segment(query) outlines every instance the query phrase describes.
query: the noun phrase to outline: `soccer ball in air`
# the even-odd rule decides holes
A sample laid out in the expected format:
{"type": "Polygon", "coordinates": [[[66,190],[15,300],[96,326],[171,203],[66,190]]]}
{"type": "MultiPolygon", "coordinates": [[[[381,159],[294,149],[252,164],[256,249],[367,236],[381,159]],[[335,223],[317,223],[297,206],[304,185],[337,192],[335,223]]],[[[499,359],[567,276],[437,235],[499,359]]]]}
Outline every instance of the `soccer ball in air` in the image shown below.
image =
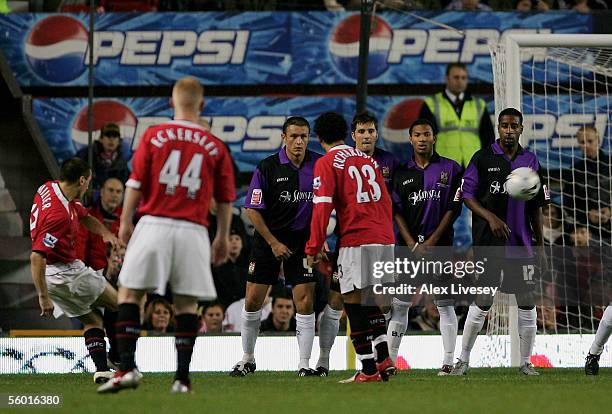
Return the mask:
{"type": "Polygon", "coordinates": [[[529,167],[521,167],[512,171],[508,176],[506,182],[506,190],[509,196],[519,200],[526,201],[535,197],[540,189],[541,185],[538,173],[529,167]]]}

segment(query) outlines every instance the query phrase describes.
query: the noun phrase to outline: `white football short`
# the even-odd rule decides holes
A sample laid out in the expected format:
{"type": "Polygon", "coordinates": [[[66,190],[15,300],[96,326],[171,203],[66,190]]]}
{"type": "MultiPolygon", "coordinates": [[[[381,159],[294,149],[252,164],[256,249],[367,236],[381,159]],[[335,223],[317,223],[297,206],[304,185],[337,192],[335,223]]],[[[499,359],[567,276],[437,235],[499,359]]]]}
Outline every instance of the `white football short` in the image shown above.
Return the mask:
{"type": "Polygon", "coordinates": [[[125,259],[119,277],[119,285],[128,288],[138,290],[144,290],[162,295],[166,293],[166,285],[169,283],[174,294],[186,295],[196,297],[202,300],[211,300],[217,297],[211,270],[211,247],[206,227],[189,221],[153,216],[144,216],[137,224],[127,247],[125,259]]]}
{"type": "Polygon", "coordinates": [[[100,271],[98,272],[87,266],[81,260],[76,260],[69,264],[60,263],[47,265],[45,272],[49,297],[54,304],[54,315],[57,319],[62,313],[70,317],[77,317],[85,315],[92,311],[92,305],[102,294],[106,287],[107,281],[100,271]]]}
{"type": "Polygon", "coordinates": [[[394,274],[386,273],[382,275],[377,275],[374,271],[375,263],[388,262],[394,262],[395,258],[394,251],[394,245],[369,244],[355,247],[340,247],[337,261],[338,265],[338,275],[341,293],[344,294],[352,291],[356,289],[361,289],[378,284],[394,283],[394,274]]]}

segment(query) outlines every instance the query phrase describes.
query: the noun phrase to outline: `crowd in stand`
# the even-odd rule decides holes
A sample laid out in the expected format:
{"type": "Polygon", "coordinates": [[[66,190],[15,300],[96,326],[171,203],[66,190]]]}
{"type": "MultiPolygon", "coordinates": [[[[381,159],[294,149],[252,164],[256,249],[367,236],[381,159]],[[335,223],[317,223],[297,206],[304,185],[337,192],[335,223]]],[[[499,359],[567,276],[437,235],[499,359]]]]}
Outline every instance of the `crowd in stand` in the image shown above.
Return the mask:
{"type": "MultiPolygon", "coordinates": [[[[233,12],[258,11],[352,11],[361,9],[361,0],[309,0],[295,1],[267,0],[118,0],[96,0],[97,11],[119,12],[140,11],[226,11],[233,12]]],[[[378,10],[390,9],[395,10],[451,10],[474,11],[498,11],[541,12],[551,10],[566,10],[586,13],[609,8],[607,0],[379,0],[375,2],[378,10]]],[[[58,11],[71,12],[88,11],[89,0],[64,0],[59,3],[58,11]]]]}

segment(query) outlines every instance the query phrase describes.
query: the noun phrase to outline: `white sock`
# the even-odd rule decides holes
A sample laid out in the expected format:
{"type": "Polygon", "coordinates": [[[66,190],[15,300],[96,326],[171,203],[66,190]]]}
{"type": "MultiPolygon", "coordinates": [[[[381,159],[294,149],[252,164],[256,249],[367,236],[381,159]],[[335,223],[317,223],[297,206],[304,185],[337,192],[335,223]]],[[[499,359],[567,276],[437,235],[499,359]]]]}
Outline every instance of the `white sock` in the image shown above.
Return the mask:
{"type": "Polygon", "coordinates": [[[485,319],[489,311],[484,311],[475,305],[470,305],[463,332],[462,345],[462,350],[460,358],[461,361],[469,363],[470,358],[470,354],[478,335],[484,324],[485,319]]]}
{"type": "Polygon", "coordinates": [[[252,312],[248,312],[243,308],[241,316],[242,321],[241,330],[242,347],[244,354],[242,360],[244,362],[254,362],[254,350],[259,331],[262,309],[252,312]]]}
{"type": "Polygon", "coordinates": [[[390,358],[392,359],[395,364],[401,343],[402,338],[406,331],[408,326],[408,313],[411,303],[401,301],[395,298],[393,298],[392,304],[391,317],[388,324],[387,337],[390,358]]]}
{"type": "Polygon", "coordinates": [[[612,331],[612,305],[609,305],[605,310],[597,330],[594,341],[590,348],[589,352],[594,355],[600,355],[603,351],[605,345],[609,338],[612,331]]]}
{"type": "Polygon", "coordinates": [[[537,329],[537,312],[535,308],[528,310],[518,308],[518,327],[520,346],[520,355],[521,359],[520,366],[530,362],[530,358],[533,350],[537,329]]]}
{"type": "Polygon", "coordinates": [[[457,317],[455,311],[454,306],[437,306],[440,316],[440,320],[439,327],[442,337],[444,353],[443,365],[453,365],[455,347],[457,338],[458,324],[457,317]]]}
{"type": "Polygon", "coordinates": [[[309,362],[311,355],[315,332],[315,314],[313,313],[307,315],[296,313],[296,336],[298,343],[300,358],[298,369],[309,368],[309,362]]]}
{"type": "Polygon", "coordinates": [[[319,337],[320,355],[316,367],[323,367],[329,370],[329,355],[339,329],[339,322],[342,314],[342,310],[335,310],[328,305],[324,309],[320,322],[319,331],[319,337]]]}

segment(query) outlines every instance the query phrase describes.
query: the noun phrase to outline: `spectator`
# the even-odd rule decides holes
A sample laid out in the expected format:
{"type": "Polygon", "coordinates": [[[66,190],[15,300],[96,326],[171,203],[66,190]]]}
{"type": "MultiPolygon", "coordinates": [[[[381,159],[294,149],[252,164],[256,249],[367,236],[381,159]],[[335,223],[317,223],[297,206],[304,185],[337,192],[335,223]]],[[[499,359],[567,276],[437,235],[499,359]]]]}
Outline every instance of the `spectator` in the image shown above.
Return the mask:
{"type": "Polygon", "coordinates": [[[437,307],[432,300],[428,298],[426,304],[422,308],[421,312],[417,316],[410,320],[409,325],[409,329],[412,330],[428,332],[439,331],[439,324],[440,316],[437,307]]]}
{"type": "Polygon", "coordinates": [[[545,0],[513,0],[513,5],[512,9],[519,12],[524,12],[539,11],[541,12],[548,11],[552,8],[550,3],[545,0]]]}
{"type": "Polygon", "coordinates": [[[272,300],[272,311],[268,318],[261,322],[260,328],[260,332],[287,332],[296,330],[296,322],[294,317],[295,313],[295,309],[291,292],[288,288],[284,288],[277,291],[272,300]]]}
{"type": "Polygon", "coordinates": [[[590,233],[587,227],[579,226],[571,232],[570,237],[573,246],[578,247],[585,247],[589,246],[590,242],[590,233]]]}
{"type": "MultiPolygon", "coordinates": [[[[587,125],[578,129],[576,136],[577,142],[584,156],[572,160],[572,168],[563,170],[562,175],[562,186],[564,204],[568,207],[568,216],[583,225],[589,224],[589,215],[594,219],[598,214],[606,216],[603,209],[611,207],[610,187],[611,183],[610,173],[612,166],[611,154],[606,153],[601,149],[602,139],[595,126],[587,125]],[[600,210],[593,213],[589,214],[591,210],[600,210]]],[[[600,220],[591,221],[590,229],[597,238],[603,238],[597,229],[600,220]]],[[[606,225],[609,227],[609,220],[606,225]]]]}
{"type": "Polygon", "coordinates": [[[225,315],[225,309],[220,302],[212,302],[203,307],[201,315],[201,326],[198,332],[199,334],[210,333],[219,333],[223,332],[223,323],[225,315]]]}
{"type": "Polygon", "coordinates": [[[558,206],[550,204],[543,207],[543,234],[545,245],[558,245],[563,244],[563,230],[561,220],[561,212],[558,206]]]}
{"type": "MultiPolygon", "coordinates": [[[[89,213],[95,217],[109,229],[113,234],[117,235],[119,226],[119,218],[121,214],[121,207],[124,191],[123,183],[118,178],[108,178],[103,184],[100,193],[99,200],[89,209],[89,213]]],[[[89,232],[85,226],[81,225],[79,231],[79,236],[77,244],[77,255],[85,264],[96,270],[105,269],[107,266],[107,249],[102,237],[89,232]]]]}
{"type": "MultiPolygon", "coordinates": [[[[92,187],[94,191],[94,199],[96,198],[97,192],[108,178],[113,177],[118,179],[123,183],[127,182],[130,172],[128,166],[128,161],[123,155],[121,146],[122,142],[119,125],[112,123],[107,123],[101,130],[100,137],[92,143],[93,147],[93,163],[92,167],[93,171],[92,187]]],[[[88,157],[89,147],[84,147],[76,155],[83,160],[88,161],[88,157]]]]}
{"type": "Polygon", "coordinates": [[[446,7],[446,10],[451,10],[474,11],[492,11],[492,8],[485,4],[480,3],[480,0],[455,0],[446,7]]]}
{"type": "Polygon", "coordinates": [[[249,254],[243,246],[243,236],[239,232],[232,228],[230,231],[229,258],[227,262],[220,266],[211,268],[219,302],[224,308],[236,301],[245,297],[246,277],[248,271],[249,261],[249,254]]]}
{"type": "Polygon", "coordinates": [[[157,297],[148,304],[146,308],[144,329],[148,331],[149,335],[164,335],[173,332],[174,320],[174,313],[172,305],[168,301],[161,297],[157,297]]]}
{"type": "Polygon", "coordinates": [[[557,333],[557,314],[559,311],[559,309],[555,307],[553,301],[546,297],[542,299],[542,303],[538,305],[537,322],[538,330],[543,333],[557,333]]]}
{"type": "Polygon", "coordinates": [[[467,67],[461,63],[452,63],[447,66],[445,80],[446,84],[444,90],[426,99],[421,109],[420,117],[429,120],[435,127],[437,133],[436,152],[440,155],[452,159],[465,168],[468,164],[473,154],[481,148],[493,143],[495,137],[491,120],[483,99],[474,97],[467,91],[468,83],[468,74],[467,67]]]}
{"type": "MultiPolygon", "coordinates": [[[[241,314],[244,308],[245,302],[245,297],[233,303],[226,308],[225,317],[223,324],[223,332],[241,332],[241,314]]],[[[269,288],[262,307],[261,321],[266,320],[272,311],[272,306],[269,294],[272,287],[269,288]]]]}
{"type": "Polygon", "coordinates": [[[588,217],[589,227],[592,229],[594,241],[598,244],[606,245],[610,245],[612,240],[611,221],[611,208],[607,206],[601,207],[594,206],[596,208],[589,208],[588,217]]]}

